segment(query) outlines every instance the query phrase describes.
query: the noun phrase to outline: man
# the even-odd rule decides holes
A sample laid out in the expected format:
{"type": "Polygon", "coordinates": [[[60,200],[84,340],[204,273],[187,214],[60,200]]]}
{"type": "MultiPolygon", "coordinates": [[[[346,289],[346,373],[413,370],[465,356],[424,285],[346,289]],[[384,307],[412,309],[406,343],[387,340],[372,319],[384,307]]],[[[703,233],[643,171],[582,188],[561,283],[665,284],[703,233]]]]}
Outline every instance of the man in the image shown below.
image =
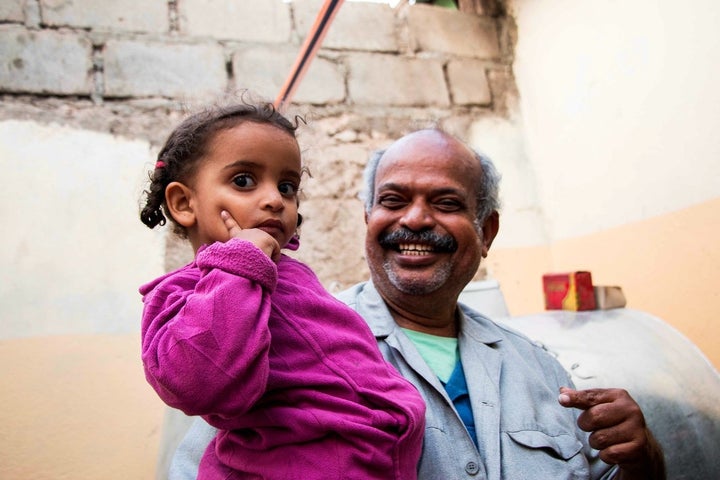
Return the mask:
{"type": "MultiPolygon", "coordinates": [[[[556,360],[525,337],[500,326],[456,301],[461,291],[473,277],[499,229],[497,190],[499,178],[491,162],[449,135],[438,130],[423,130],[409,134],[372,158],[366,169],[366,251],[372,279],[340,294],[340,298],[363,316],[370,326],[385,358],[419,389],[426,402],[426,431],[418,475],[422,480],[486,479],[665,479],[663,453],[647,427],[637,403],[623,389],[572,390],[569,377],[556,360]]],[[[181,445],[173,470],[189,458],[181,445]]]]}

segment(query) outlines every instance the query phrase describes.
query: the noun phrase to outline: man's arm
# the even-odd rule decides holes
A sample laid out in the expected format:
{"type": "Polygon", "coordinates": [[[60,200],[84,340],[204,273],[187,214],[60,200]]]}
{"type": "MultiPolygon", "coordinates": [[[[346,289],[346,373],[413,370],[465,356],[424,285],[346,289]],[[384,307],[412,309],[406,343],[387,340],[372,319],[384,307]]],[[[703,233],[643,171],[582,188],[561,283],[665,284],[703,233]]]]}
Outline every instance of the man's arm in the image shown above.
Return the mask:
{"type": "Polygon", "coordinates": [[[578,426],[583,430],[591,433],[589,437],[590,446],[598,450],[601,459],[608,464],[616,464],[621,468],[617,480],[666,480],[664,456],[661,447],[647,427],[642,410],[632,397],[624,389],[600,389],[574,390],[563,387],[560,391],[559,402],[564,406],[583,410],[578,419],[578,426]]]}
{"type": "Polygon", "coordinates": [[[196,480],[198,473],[198,469],[200,461],[206,449],[217,433],[217,429],[209,425],[200,417],[196,417],[172,457],[167,476],[168,480],[196,480]]]}

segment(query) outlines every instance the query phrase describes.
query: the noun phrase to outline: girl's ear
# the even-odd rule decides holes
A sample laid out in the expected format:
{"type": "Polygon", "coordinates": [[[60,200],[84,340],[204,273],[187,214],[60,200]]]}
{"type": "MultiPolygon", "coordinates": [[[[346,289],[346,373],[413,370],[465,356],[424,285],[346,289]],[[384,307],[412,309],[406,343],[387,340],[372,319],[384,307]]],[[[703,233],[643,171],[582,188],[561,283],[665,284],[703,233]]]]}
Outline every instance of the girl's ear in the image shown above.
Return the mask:
{"type": "Polygon", "coordinates": [[[165,193],[165,197],[169,212],[175,221],[187,229],[195,225],[196,219],[191,200],[192,196],[192,190],[185,185],[179,182],[171,182],[166,188],[165,193]]]}

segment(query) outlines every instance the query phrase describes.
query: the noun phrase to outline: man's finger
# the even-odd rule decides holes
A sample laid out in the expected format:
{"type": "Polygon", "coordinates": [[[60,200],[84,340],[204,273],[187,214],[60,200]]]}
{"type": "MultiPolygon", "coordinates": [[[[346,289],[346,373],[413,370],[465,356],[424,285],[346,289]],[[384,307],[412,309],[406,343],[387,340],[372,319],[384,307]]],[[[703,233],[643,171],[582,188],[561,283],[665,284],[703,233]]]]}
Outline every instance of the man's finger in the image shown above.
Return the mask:
{"type": "Polygon", "coordinates": [[[561,387],[558,400],[560,404],[566,407],[578,408],[584,410],[603,403],[609,403],[615,400],[618,396],[618,391],[615,389],[599,389],[573,390],[566,387],[561,387]]]}

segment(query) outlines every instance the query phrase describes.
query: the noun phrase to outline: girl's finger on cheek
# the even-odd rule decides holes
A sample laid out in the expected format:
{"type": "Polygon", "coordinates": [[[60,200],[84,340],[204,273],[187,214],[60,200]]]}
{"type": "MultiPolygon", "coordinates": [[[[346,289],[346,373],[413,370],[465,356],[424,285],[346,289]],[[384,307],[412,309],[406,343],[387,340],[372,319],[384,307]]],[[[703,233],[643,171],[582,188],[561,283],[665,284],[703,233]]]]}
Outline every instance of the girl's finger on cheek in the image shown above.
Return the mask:
{"type": "Polygon", "coordinates": [[[227,229],[230,230],[234,228],[240,228],[238,224],[234,220],[231,215],[227,211],[223,210],[220,215],[227,229]]]}

